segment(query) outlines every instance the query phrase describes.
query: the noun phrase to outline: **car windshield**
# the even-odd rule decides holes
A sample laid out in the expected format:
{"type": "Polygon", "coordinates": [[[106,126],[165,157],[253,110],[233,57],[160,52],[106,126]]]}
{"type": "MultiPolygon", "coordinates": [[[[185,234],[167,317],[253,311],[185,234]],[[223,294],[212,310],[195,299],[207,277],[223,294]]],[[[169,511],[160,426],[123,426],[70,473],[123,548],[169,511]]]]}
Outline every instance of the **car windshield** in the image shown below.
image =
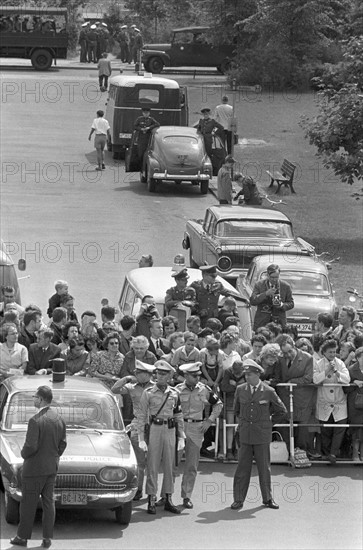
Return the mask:
{"type": "Polygon", "coordinates": [[[163,141],[169,144],[184,145],[189,145],[197,147],[198,145],[198,140],[196,137],[190,136],[182,136],[178,135],[176,136],[167,136],[163,138],[163,141]]]}
{"type": "MultiPolygon", "coordinates": [[[[64,390],[53,390],[53,395],[52,408],[54,408],[57,414],[61,415],[66,423],[68,428],[74,427],[87,429],[88,428],[102,430],[121,430],[124,428],[122,418],[119,410],[111,396],[103,393],[95,392],[64,390]]],[[[33,401],[34,389],[33,391],[19,392],[12,396],[7,412],[5,422],[5,429],[14,430],[26,430],[29,419],[37,412],[33,401]]]]}
{"type": "MultiPolygon", "coordinates": [[[[313,295],[324,295],[326,296],[330,294],[329,285],[327,278],[324,274],[318,273],[289,271],[281,270],[280,278],[291,285],[293,294],[306,295],[306,294],[313,295]]],[[[260,277],[262,279],[266,277],[266,272],[263,272],[260,277]]]]}
{"type": "Polygon", "coordinates": [[[221,237],[235,238],[248,239],[252,238],[267,239],[293,239],[292,228],[288,223],[275,221],[255,220],[224,220],[217,223],[215,231],[215,235],[221,237]]]}

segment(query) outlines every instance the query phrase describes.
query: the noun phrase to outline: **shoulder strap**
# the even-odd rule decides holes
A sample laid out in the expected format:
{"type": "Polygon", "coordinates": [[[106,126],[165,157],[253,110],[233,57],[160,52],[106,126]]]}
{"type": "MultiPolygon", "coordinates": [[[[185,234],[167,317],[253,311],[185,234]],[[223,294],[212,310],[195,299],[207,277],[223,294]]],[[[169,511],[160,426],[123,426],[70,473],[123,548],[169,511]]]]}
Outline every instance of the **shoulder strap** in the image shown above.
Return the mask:
{"type": "Polygon", "coordinates": [[[167,400],[169,396],[170,392],[168,391],[167,395],[161,406],[157,412],[156,412],[155,416],[159,416],[158,415],[161,411],[166,403],[167,400]]]}

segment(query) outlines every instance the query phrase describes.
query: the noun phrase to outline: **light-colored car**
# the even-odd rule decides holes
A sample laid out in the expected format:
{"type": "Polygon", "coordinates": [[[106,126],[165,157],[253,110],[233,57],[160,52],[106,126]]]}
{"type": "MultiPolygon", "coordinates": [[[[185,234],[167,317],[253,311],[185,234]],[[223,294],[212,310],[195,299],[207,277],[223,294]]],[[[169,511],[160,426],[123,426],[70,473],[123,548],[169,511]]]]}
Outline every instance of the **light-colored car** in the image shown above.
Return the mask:
{"type": "MultiPolygon", "coordinates": [[[[262,255],[254,258],[251,263],[248,272],[245,276],[240,275],[237,281],[237,288],[243,297],[247,299],[251,297],[255,283],[266,277],[267,267],[272,263],[277,263],[280,268],[280,278],[291,285],[294,302],[294,308],[286,312],[287,316],[287,323],[295,325],[300,336],[308,336],[312,334],[314,326],[318,313],[330,313],[336,320],[338,315],[338,308],[326,264],[313,257],[280,255],[262,255]]],[[[252,320],[254,318],[256,307],[251,305],[252,320]]]]}
{"type": "Polygon", "coordinates": [[[103,383],[95,379],[76,377],[66,377],[65,382],[52,382],[49,376],[21,376],[6,379],[0,386],[0,409],[1,413],[0,428],[1,447],[0,462],[1,484],[5,494],[5,518],[8,523],[17,523],[19,519],[19,504],[22,497],[21,474],[23,460],[20,453],[24,443],[29,419],[38,411],[34,407],[32,395],[41,384],[51,386],[54,398],[52,404],[64,419],[67,426],[67,447],[61,458],[55,488],[55,501],[56,507],[75,509],[114,509],[117,523],[128,524],[131,518],[132,501],[137,489],[137,464],[135,455],[125,430],[117,399],[103,383]]]}
{"type": "Polygon", "coordinates": [[[196,128],[177,126],[161,126],[153,131],[146,151],[144,157],[141,169],[141,182],[147,182],[149,192],[154,192],[158,182],[164,181],[176,183],[187,182],[200,186],[201,194],[207,194],[209,187],[209,181],[212,176],[213,170],[211,161],[206,152],[203,138],[201,134],[198,134],[196,128]]]}
{"type": "MultiPolygon", "coordinates": [[[[140,313],[141,300],[146,295],[152,295],[155,300],[155,304],[161,317],[165,315],[165,301],[166,291],[175,285],[175,280],[172,276],[173,271],[171,267],[148,267],[131,270],[126,276],[121,291],[118,305],[122,315],[131,315],[136,317],[140,313]]],[[[223,286],[236,300],[239,317],[243,333],[242,336],[245,340],[250,340],[251,336],[250,307],[247,300],[242,297],[231,284],[219,277],[215,280],[221,282],[223,286]]],[[[177,316],[179,320],[180,329],[185,331],[186,325],[186,320],[190,313],[190,308],[183,307],[179,309],[173,308],[171,314],[177,316]]],[[[192,269],[188,268],[189,279],[188,284],[202,279],[200,269],[192,269]]],[[[222,295],[220,301],[220,307],[225,299],[222,295]]]]}

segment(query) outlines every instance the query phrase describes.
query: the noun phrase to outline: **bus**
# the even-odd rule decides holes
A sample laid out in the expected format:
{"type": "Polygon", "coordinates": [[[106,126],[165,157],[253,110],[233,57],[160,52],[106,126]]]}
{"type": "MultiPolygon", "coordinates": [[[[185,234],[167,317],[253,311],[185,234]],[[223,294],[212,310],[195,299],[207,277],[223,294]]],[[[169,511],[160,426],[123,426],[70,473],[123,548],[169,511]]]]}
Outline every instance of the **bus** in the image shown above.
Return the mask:
{"type": "Polygon", "coordinates": [[[54,61],[55,66],[57,59],[67,59],[68,37],[66,29],[67,19],[67,8],[39,7],[28,7],[22,6],[0,6],[0,57],[6,57],[30,59],[34,69],[40,71],[48,70],[54,61]]]}

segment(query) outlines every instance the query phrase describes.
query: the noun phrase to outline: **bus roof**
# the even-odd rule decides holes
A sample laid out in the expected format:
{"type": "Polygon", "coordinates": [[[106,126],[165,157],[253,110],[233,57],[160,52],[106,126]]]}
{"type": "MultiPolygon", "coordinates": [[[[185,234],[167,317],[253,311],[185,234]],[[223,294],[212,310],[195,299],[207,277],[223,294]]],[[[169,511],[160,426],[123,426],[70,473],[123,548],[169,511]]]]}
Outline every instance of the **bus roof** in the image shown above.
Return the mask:
{"type": "Polygon", "coordinates": [[[37,16],[48,15],[62,15],[66,17],[68,12],[66,8],[58,8],[41,6],[37,7],[25,7],[23,3],[22,5],[18,6],[0,6],[0,15],[33,15],[37,16]]]}
{"type": "Polygon", "coordinates": [[[140,75],[129,76],[127,75],[122,75],[113,77],[109,80],[110,84],[119,87],[133,87],[137,84],[150,84],[162,86],[167,89],[179,89],[179,84],[175,80],[159,77],[140,75]]]}

